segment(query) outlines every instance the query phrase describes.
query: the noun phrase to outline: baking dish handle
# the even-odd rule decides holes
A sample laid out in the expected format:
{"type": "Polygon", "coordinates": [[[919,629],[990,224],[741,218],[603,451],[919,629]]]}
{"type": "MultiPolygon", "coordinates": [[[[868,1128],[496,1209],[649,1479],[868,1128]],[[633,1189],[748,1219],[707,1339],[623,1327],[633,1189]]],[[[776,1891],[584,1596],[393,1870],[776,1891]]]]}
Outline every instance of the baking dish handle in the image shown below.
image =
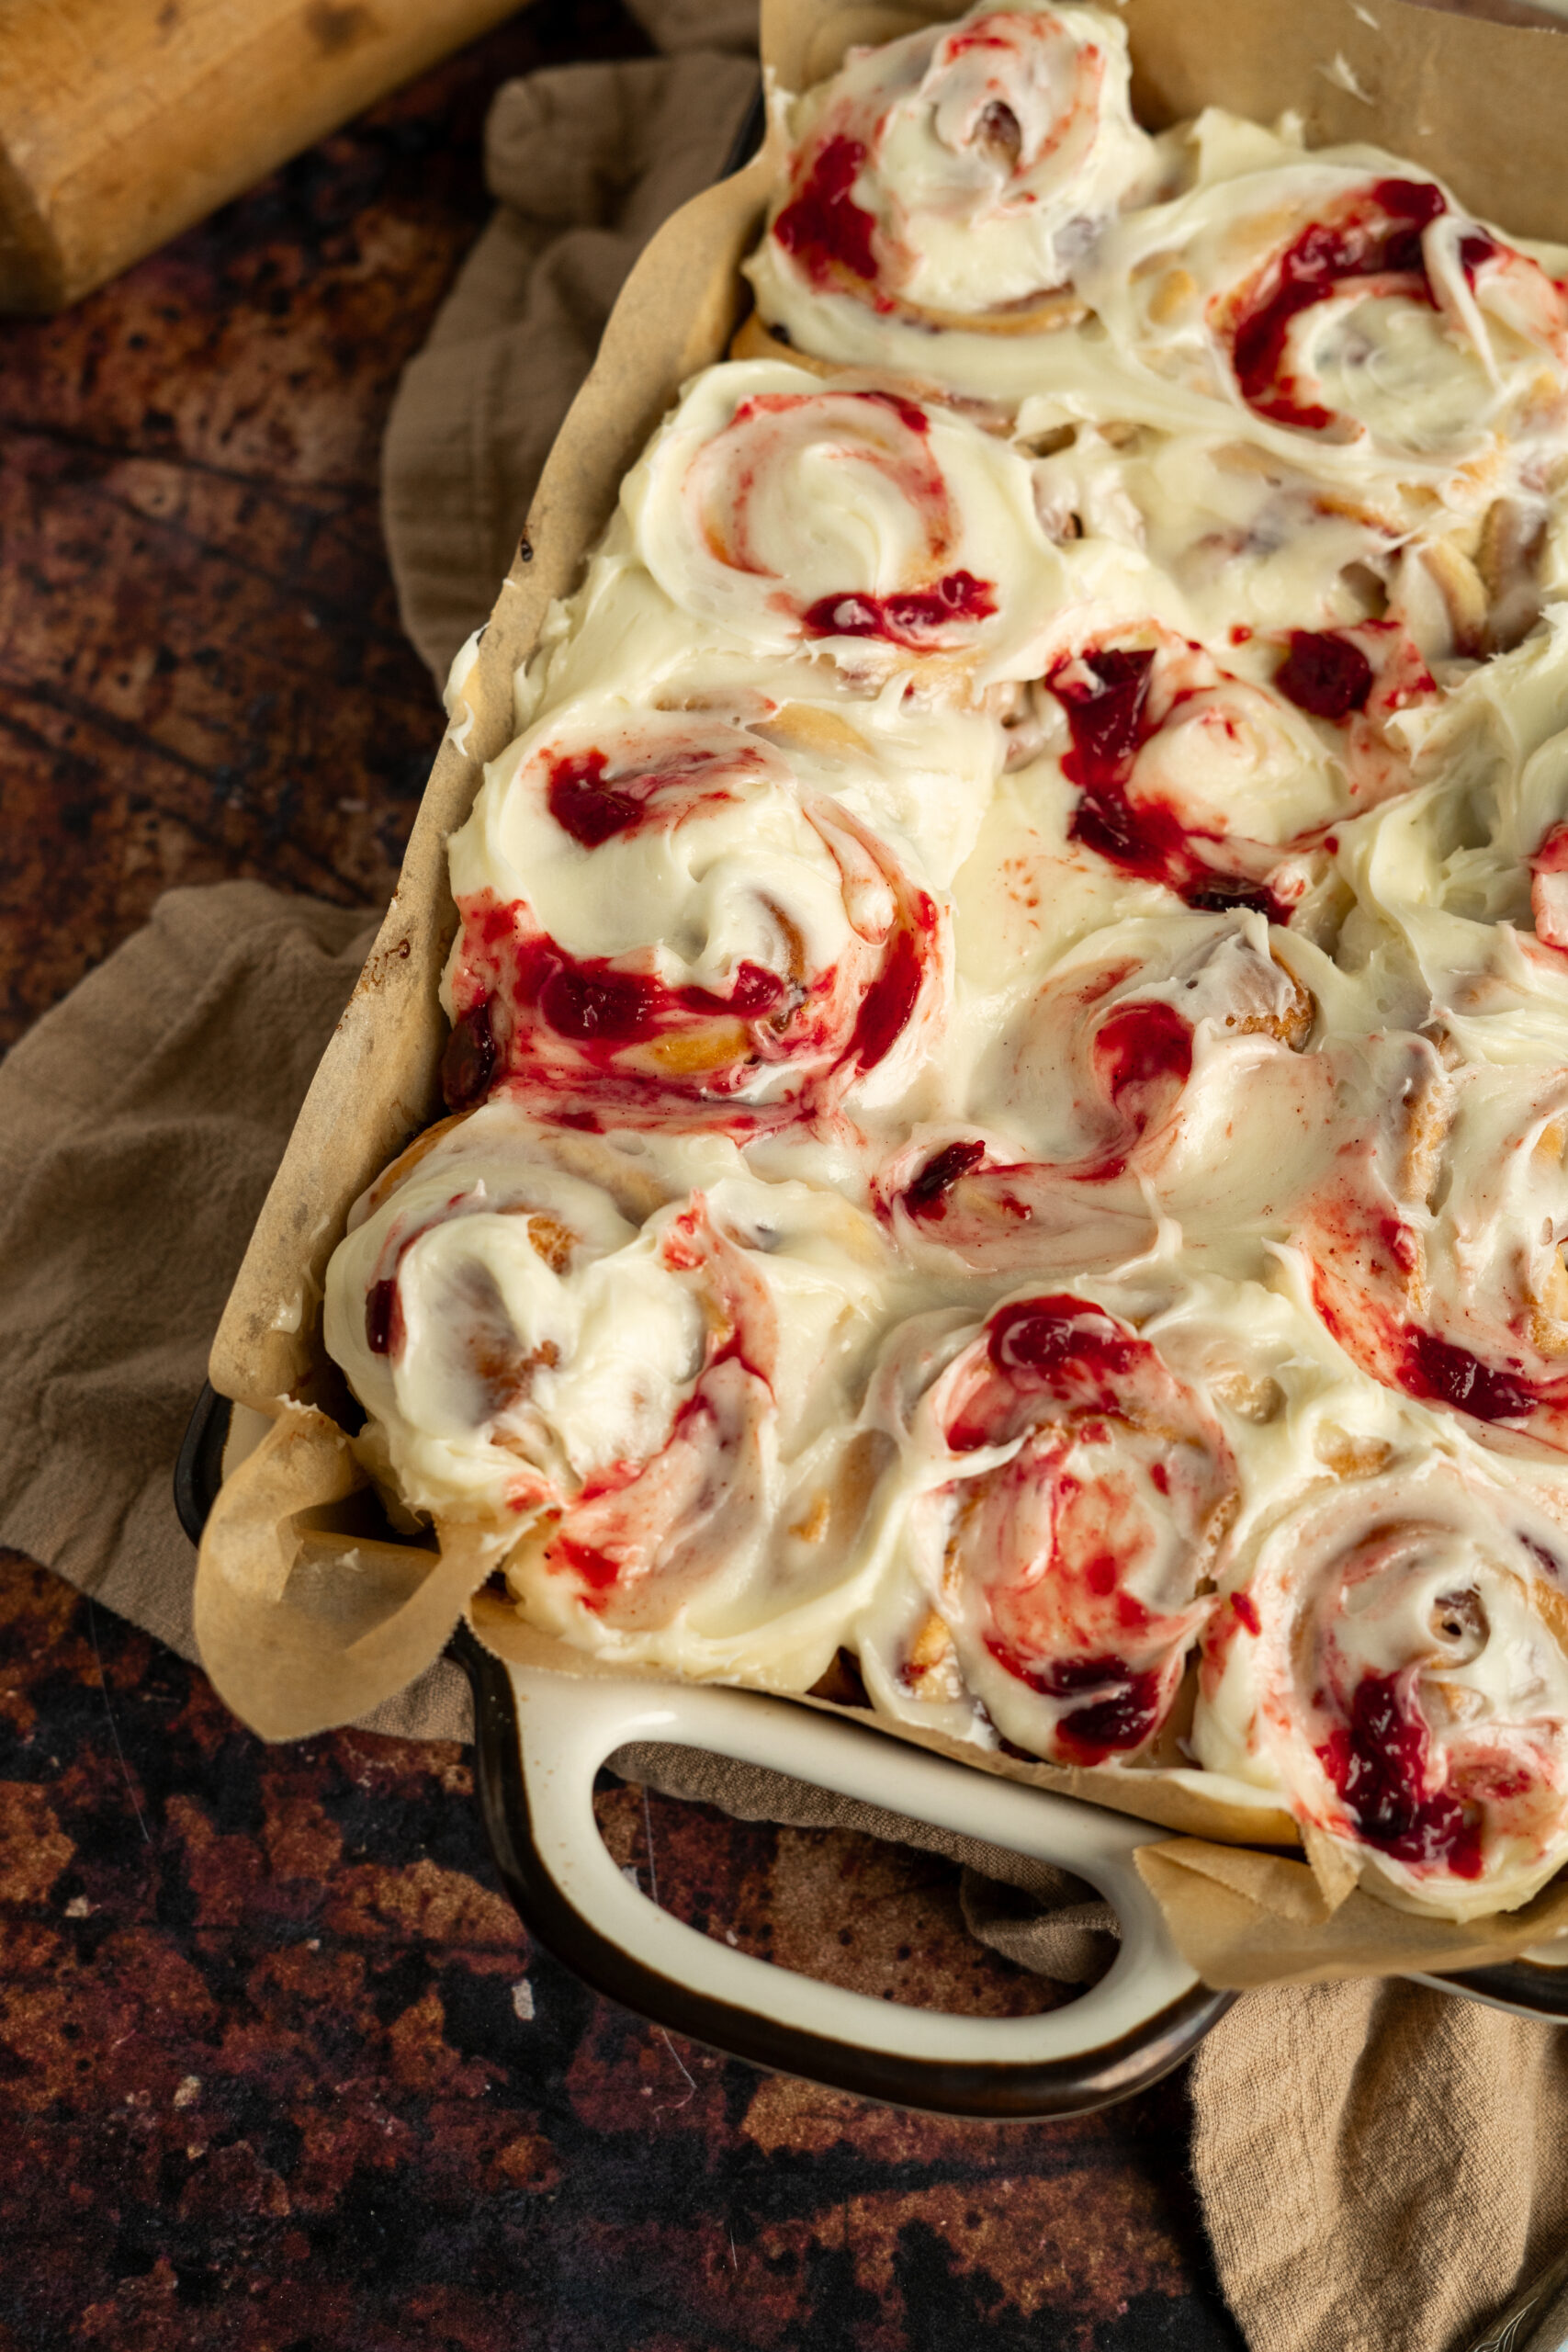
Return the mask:
{"type": "MultiPolygon", "coordinates": [[[[1154,2080],[1199,2041],[1233,1996],[1204,1992],[1187,1971],[1172,2013],[1145,2019],[1137,2064],[1124,2050],[1120,2063],[1103,2049],[1074,2061],[1053,2058],[1059,2070],[1046,2080],[1035,2065],[1029,2087],[1017,2079],[1018,2057],[969,2079],[939,2064],[935,2075],[861,2048],[793,2035],[785,2018],[769,2032],[750,2010],[707,2003],[694,1989],[675,2012],[686,1987],[633,1979],[628,1959],[592,1919],[581,1917],[535,1849],[522,1759],[517,1703],[511,1674],[464,1626],[452,1645],[474,1684],[479,1792],[487,1830],[513,1899],[543,1942],[614,1998],[716,2047],[839,2086],[915,2107],[1000,2117],[1078,2111],[1108,2103],[1154,2080]]],[[[223,1475],[241,1459],[265,1421],[253,1414],[250,1438],[236,1450],[233,1406],[204,1384],[182,1443],[174,1480],[175,1510],[192,1543],[197,1544],[223,1475]]],[[[1568,2022],[1568,1957],[1557,1949],[1445,1976],[1416,1975],[1413,1981],[1531,2018],[1568,2022]]],[[[967,1805],[953,1798],[967,1832],[1030,1852],[1040,1850],[1002,1826],[1005,1809],[1020,1796],[1060,1817],[1065,1802],[898,1747],[899,1782],[887,1809],[908,1813],[908,1767],[935,1765],[989,1792],[990,1811],[969,1790],[967,1805]]],[[[771,1713],[826,1724],[800,1709],[739,1693],[652,1691],[653,1699],[735,1700],[771,1713]]],[[[1086,1807],[1087,1819],[1119,1829],[1127,1842],[1122,1856],[1158,1832],[1086,1807]]],[[[1072,1860],[1067,1841],[1043,1853],[1104,1885],[1087,1860],[1072,1860]]],[[[692,1732],[689,1744],[725,1748],[716,1724],[713,1734],[692,1732]]],[[[1132,1904],[1147,1903],[1141,1883],[1127,1872],[1132,1904]]],[[[828,1989],[785,1975],[784,1982],[826,1996],[828,1989]]],[[[817,1751],[803,1762],[802,1778],[817,1776],[817,1751]]],[[[878,1735],[842,1725],[852,1739],[877,1740],[878,1735]]],[[[630,1737],[649,1735],[617,1731],[604,1754],[630,1737]]],[[[788,1770],[778,1750],[757,1759],[788,1770]]],[[[566,1680],[570,1692],[608,1687],[566,1680]]],[[[1115,1887],[1106,1891],[1129,1923],[1115,1887]]],[[[1082,2022],[1083,2002],[1066,2014],[1082,2022]]],[[[857,1778],[849,1793],[869,1794],[857,1778]]],[[[886,2004],[862,2004],[885,2017],[886,2004]]],[[[589,1817],[592,1849],[603,1854],[589,1817]]]]}
{"type": "Polygon", "coordinates": [[[998,2120],[1080,2113],[1130,2095],[1177,2065],[1236,1996],[1204,1987],[1171,1945],[1157,1906],[1133,1867],[1136,1848],[1167,1834],[1115,1814],[977,1772],[857,1725],[752,1691],[570,1677],[507,1667],[464,1627],[456,1645],[474,1685],[479,1794],[496,1861],[525,1924],[544,1945],[595,1989],[664,2027],[724,2052],[836,2088],[916,2109],[998,2120]],[[591,1803],[597,1769],[621,1746],[643,1739],[698,1747],[788,1774],[898,1814],[1065,1867],[1095,1884],[1119,1913],[1122,1949],[1106,1978],[1073,2002],[1042,2016],[1000,2019],[912,2008],[821,1983],[739,1951],[672,1918],[616,1869],[599,1836],[591,1803]]]}

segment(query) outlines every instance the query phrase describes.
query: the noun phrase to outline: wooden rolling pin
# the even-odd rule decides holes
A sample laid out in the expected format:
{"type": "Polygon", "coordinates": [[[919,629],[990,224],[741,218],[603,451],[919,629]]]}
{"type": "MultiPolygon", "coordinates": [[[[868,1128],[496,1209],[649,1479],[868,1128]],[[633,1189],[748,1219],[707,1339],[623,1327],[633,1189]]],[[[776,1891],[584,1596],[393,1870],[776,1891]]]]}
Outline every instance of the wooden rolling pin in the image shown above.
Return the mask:
{"type": "Polygon", "coordinates": [[[515,10],[518,0],[0,0],[0,311],[50,312],[63,307],[159,245],[397,86],[515,10]]]}

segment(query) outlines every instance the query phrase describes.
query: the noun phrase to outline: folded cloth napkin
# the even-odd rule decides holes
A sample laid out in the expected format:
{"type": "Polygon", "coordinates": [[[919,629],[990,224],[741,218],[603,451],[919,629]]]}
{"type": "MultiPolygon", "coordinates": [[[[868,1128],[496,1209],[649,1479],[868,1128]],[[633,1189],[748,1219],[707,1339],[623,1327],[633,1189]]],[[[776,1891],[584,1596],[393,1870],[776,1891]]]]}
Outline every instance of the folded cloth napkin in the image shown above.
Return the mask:
{"type": "Polygon", "coordinates": [[[381,503],[405,628],[440,681],[467,636],[486,618],[516,548],[533,490],[560,424],[589,367],[620,285],[644,245],[669,214],[719,175],[759,87],[753,35],[750,56],[696,53],[542,71],[499,91],[486,127],[486,171],[500,209],[470,253],[422,352],[405,370],[388,426],[381,503]]]}
{"type": "MultiPolygon", "coordinates": [[[[9,1341],[0,1370],[0,1541],[28,1552],[190,1657],[192,1556],[172,1513],[169,1471],[222,1300],[305,1086],[374,931],[364,917],[238,883],[166,896],[149,926],[41,1023],[0,1068],[0,1283],[9,1341]]],[[[1568,2127],[1568,2042],[1553,2030],[1403,1984],[1360,1983],[1247,1993],[1209,2037],[1193,2064],[1194,2165],[1224,2290],[1256,2352],[1461,2352],[1568,2236],[1568,2183],[1556,2158],[1568,2127]]],[[[410,627],[436,670],[491,604],[546,449],[623,273],[661,215],[717,169],[745,108],[754,69],[693,55],[552,73],[501,94],[489,153],[503,209],[464,273],[398,404],[385,461],[389,534],[410,627]]],[[[1087,1889],[1059,1874],[717,1758],[638,1747],[615,1759],[626,1774],[750,1818],[856,1827],[950,1853],[965,1864],[964,1909],[975,1932],[1021,1963],[1068,1983],[1089,1980],[1105,1965],[1111,1920],[1087,1889]]],[[[377,1728],[434,1738],[468,1736],[467,1706],[456,1669],[443,1664],[373,1720],[377,1728]]],[[[685,0],[639,0],[644,20],[690,38],[698,15],[685,0]]],[[[1519,2334],[1510,2352],[1542,2352],[1559,2338],[1519,2334]]]]}

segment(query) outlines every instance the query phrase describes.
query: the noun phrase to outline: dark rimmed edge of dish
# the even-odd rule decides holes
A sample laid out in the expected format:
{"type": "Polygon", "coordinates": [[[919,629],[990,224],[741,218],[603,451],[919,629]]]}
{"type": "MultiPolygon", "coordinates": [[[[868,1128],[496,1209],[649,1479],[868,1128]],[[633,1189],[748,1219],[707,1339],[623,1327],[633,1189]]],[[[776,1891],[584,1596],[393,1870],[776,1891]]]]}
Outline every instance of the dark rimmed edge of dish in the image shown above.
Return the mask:
{"type": "Polygon", "coordinates": [[[1433,1976],[1432,1981],[1475,1996],[1486,2001],[1508,2003],[1545,2020],[1568,2019],[1568,1967],[1551,1966],[1520,1957],[1472,1969],[1445,1972],[1433,1976]]]}
{"type": "Polygon", "coordinates": [[[719,175],[720,181],[735,175],[752,160],[762,145],[767,125],[766,101],[762,82],[759,78],[745,115],[738,129],[719,175]]]}
{"type": "Polygon", "coordinates": [[[204,1382],[186,1429],[175,1463],[173,1481],[175,1508],[181,1525],[193,1545],[198,1546],[222,1480],[224,1453],[233,1412],[231,1401],[218,1395],[209,1380],[204,1382]]]}

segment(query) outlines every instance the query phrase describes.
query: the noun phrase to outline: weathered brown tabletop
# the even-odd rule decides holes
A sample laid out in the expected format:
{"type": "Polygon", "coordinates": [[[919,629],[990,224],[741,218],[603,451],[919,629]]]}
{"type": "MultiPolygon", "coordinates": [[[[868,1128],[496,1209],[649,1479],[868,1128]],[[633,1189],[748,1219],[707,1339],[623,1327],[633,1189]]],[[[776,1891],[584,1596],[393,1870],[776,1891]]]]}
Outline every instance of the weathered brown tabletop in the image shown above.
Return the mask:
{"type": "MultiPolygon", "coordinates": [[[[1238,2346],[1212,2283],[1187,2173],[1182,2078],[1106,2115],[1043,2127],[975,2127],[890,2113],[716,2059],[594,1999],[527,1940],[488,1863],[463,1752],[349,1734],[267,1749],[231,1719],[197,1672],[17,1555],[0,1555],[0,2352],[79,2345],[351,2352],[405,2346],[582,2352],[1072,2350],[1238,2346]]],[[[243,875],[353,904],[388,892],[441,722],[428,677],[400,634],[376,516],[378,442],[392,390],[484,212],[477,135],[494,85],[537,63],[644,46],[612,0],[550,1],[389,103],[58,322],[0,325],[0,1040],[6,1045],[138,924],[164,887],[243,875]]],[[[1066,1998],[969,1939],[948,1867],[841,1835],[772,1830],[607,1786],[602,1814],[613,1852],[682,1915],[792,1965],[895,1997],[1007,2013],[1066,1998]]]]}

